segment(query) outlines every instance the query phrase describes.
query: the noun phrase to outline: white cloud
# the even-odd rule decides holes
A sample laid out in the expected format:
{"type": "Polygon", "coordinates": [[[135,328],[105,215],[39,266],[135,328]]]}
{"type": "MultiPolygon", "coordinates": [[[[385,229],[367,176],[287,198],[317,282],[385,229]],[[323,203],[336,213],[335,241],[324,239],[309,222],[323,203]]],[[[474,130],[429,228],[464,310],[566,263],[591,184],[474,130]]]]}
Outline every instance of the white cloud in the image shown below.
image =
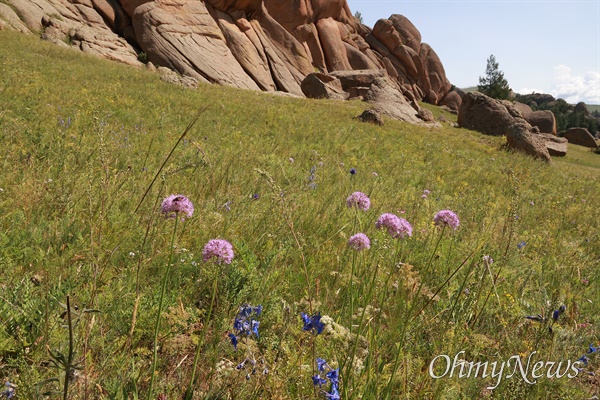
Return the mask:
{"type": "Polygon", "coordinates": [[[570,67],[562,64],[554,67],[554,84],[549,93],[558,98],[562,98],[569,103],[575,103],[582,101],[588,104],[600,104],[600,73],[593,71],[589,71],[584,75],[574,75],[570,67]]]}

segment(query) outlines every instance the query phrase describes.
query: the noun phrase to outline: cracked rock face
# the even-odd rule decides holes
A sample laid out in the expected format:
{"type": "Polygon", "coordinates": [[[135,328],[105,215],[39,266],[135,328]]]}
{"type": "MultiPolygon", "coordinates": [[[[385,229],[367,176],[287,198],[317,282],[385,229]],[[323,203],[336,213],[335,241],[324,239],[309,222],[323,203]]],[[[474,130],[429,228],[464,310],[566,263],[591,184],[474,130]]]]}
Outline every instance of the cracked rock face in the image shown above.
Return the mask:
{"type": "MultiPolygon", "coordinates": [[[[327,73],[362,70],[385,70],[389,78],[410,102],[422,100],[458,109],[463,94],[452,90],[440,59],[430,46],[422,42],[418,29],[402,15],[393,15],[377,22],[373,29],[360,24],[354,17],[345,0],[57,0],[5,0],[6,4],[0,3],[0,29],[10,29],[39,34],[45,39],[63,46],[71,46],[88,53],[136,66],[144,65],[138,59],[146,59],[156,65],[166,67],[202,82],[216,83],[250,90],[281,91],[302,96],[301,82],[312,72],[327,73]]],[[[359,87],[350,92],[363,93],[359,87]]]]}

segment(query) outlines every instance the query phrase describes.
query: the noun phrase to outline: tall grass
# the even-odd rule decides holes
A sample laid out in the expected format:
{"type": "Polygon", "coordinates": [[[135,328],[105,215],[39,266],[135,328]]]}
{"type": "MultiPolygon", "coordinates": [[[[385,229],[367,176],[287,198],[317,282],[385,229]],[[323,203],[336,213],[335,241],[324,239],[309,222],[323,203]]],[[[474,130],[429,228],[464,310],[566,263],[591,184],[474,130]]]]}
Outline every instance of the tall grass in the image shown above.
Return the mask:
{"type": "MultiPolygon", "coordinates": [[[[440,353],[475,361],[503,361],[516,354],[546,361],[575,361],[598,342],[600,166],[598,155],[570,145],[568,156],[549,165],[503,150],[503,140],[448,126],[431,130],[387,119],[384,128],[355,120],[366,104],[298,99],[208,85],[192,91],[161,82],[155,74],[93,58],[10,32],[0,31],[0,167],[0,264],[3,273],[0,295],[0,377],[16,385],[20,398],[42,398],[42,393],[61,390],[70,375],[69,396],[75,399],[132,399],[147,395],[151,378],[157,308],[164,304],[158,335],[157,370],[152,391],[174,399],[185,396],[197,358],[193,398],[323,398],[324,393],[311,382],[316,357],[324,357],[332,368],[340,368],[340,386],[343,398],[589,398],[598,392],[598,358],[590,353],[588,367],[572,379],[542,378],[530,385],[517,376],[488,391],[492,378],[431,378],[428,365],[440,353]],[[269,373],[251,373],[235,369],[240,360],[227,335],[238,310],[244,304],[263,305],[259,334],[243,344],[262,357],[269,373]],[[159,202],[171,193],[183,193],[195,203],[195,215],[179,227],[163,298],[161,292],[173,229],[159,214],[159,202]],[[73,364],[81,367],[74,375],[52,369],[51,352],[66,354],[70,349],[64,304],[68,295],[72,312],[80,311],[73,325],[73,364]],[[202,245],[217,236],[234,244],[235,257],[231,266],[202,262],[202,245]],[[399,242],[374,227],[376,219],[387,211],[411,221],[414,235],[399,242]],[[433,225],[432,217],[442,208],[455,211],[462,223],[452,234],[433,225]],[[348,195],[357,189],[369,195],[372,205],[356,222],[356,212],[344,203],[348,195]],[[303,331],[299,313],[320,313],[328,328],[318,336],[303,331]],[[358,256],[346,244],[358,227],[371,238],[371,248],[358,256]],[[151,188],[156,173],[186,127],[202,107],[208,107],[181,142],[151,188]],[[563,304],[567,310],[554,322],[551,314],[563,304]],[[541,314],[542,322],[524,318],[541,314]]],[[[445,111],[427,105],[437,116],[445,111]]]]}

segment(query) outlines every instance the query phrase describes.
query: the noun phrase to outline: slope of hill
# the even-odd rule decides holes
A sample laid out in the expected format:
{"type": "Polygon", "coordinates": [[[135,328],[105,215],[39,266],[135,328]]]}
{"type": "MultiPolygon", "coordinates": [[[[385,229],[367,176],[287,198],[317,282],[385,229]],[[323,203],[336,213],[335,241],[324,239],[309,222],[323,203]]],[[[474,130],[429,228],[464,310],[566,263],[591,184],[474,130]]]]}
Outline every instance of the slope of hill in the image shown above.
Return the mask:
{"type": "MultiPolygon", "coordinates": [[[[599,318],[600,205],[599,156],[577,146],[569,146],[568,156],[549,165],[503,150],[503,139],[449,126],[428,129],[388,119],[382,127],[357,121],[366,104],[289,98],[213,85],[191,90],[161,82],[157,75],[63,49],[24,35],[0,30],[0,164],[0,263],[3,274],[0,295],[0,377],[15,385],[18,398],[37,398],[43,393],[63,393],[72,399],[128,399],[141,397],[277,399],[324,398],[324,391],[345,399],[450,398],[588,398],[597,393],[599,318]],[[170,194],[182,194],[194,203],[194,214],[183,221],[163,218],[160,202],[170,194]],[[233,243],[232,264],[215,262],[205,244],[216,238],[233,243]],[[487,375],[448,373],[453,359],[489,366],[487,375]],[[453,210],[461,221],[458,227],[433,224],[439,210],[453,210]],[[348,207],[347,198],[357,190],[369,195],[370,207],[348,207]],[[399,235],[394,217],[379,218],[390,212],[412,224],[399,235]],[[348,240],[358,232],[370,237],[369,247],[358,252],[357,239],[348,240]],[[535,371],[514,369],[516,361],[542,364],[535,371]],[[491,378],[490,368],[510,362],[504,372],[491,378]],[[155,348],[158,367],[151,380],[155,348]],[[197,122],[185,130],[201,109],[197,122]],[[229,334],[237,336],[236,350],[229,334]]],[[[452,121],[453,116],[434,106],[422,105],[452,121]]]]}

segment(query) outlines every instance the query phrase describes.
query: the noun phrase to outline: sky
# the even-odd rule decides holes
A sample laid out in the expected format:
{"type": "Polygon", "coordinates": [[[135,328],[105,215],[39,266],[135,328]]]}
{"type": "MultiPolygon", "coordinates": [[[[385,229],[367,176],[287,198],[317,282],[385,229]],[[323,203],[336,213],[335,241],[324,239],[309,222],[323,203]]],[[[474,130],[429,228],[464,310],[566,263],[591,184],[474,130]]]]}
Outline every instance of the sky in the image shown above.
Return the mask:
{"type": "Polygon", "coordinates": [[[535,92],[551,94],[572,104],[583,101],[587,104],[600,104],[600,0],[572,0],[568,1],[538,0],[426,0],[414,1],[366,0],[346,0],[353,14],[359,11],[366,26],[373,27],[378,20],[394,14],[401,14],[408,18],[421,33],[422,41],[430,44],[441,59],[450,82],[461,88],[476,86],[485,72],[487,59],[493,54],[513,91],[524,94],[535,92]]]}

